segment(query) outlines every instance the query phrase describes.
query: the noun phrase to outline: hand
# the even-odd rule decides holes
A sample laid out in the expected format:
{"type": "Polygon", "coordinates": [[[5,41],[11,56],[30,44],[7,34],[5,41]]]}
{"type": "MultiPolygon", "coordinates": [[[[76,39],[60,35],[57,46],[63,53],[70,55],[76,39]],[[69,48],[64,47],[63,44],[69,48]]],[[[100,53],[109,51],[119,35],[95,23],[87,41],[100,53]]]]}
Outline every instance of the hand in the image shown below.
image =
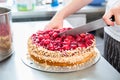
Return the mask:
{"type": "Polygon", "coordinates": [[[60,19],[54,18],[45,26],[45,30],[52,29],[56,29],[63,28],[63,19],[60,19]]]}
{"type": "Polygon", "coordinates": [[[110,9],[109,11],[104,14],[103,18],[106,23],[107,24],[111,26],[114,26],[114,22],[109,19],[113,16],[115,17],[115,21],[117,25],[120,25],[120,3],[118,4],[117,4],[110,9]]]}
{"type": "Polygon", "coordinates": [[[57,13],[47,25],[46,24],[45,30],[48,29],[52,29],[63,28],[63,20],[70,15],[74,13],[83,7],[91,2],[93,0],[70,0],[70,2],[66,5],[64,6],[66,7],[64,7],[59,11],[57,13]]]}

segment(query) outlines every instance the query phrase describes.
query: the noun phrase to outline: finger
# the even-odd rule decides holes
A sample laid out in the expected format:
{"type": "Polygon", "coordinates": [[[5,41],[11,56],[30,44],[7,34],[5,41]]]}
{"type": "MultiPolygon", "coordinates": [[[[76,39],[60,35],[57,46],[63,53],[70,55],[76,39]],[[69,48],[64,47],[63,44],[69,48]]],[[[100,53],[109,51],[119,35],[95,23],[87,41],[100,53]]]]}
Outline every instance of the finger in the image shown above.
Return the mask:
{"type": "Polygon", "coordinates": [[[52,29],[50,26],[46,25],[44,29],[44,30],[48,30],[52,29]]]}
{"type": "Polygon", "coordinates": [[[104,14],[103,18],[107,25],[114,26],[114,22],[113,21],[112,22],[110,18],[114,15],[110,12],[108,12],[104,14]]]}
{"type": "Polygon", "coordinates": [[[60,24],[58,28],[60,28],[58,29],[63,28],[63,24],[61,24],[61,26],[60,24]]]}
{"type": "Polygon", "coordinates": [[[60,28],[58,26],[48,25],[47,25],[44,30],[56,29],[60,28]]]}
{"type": "Polygon", "coordinates": [[[116,14],[115,17],[115,21],[117,25],[120,25],[120,14],[116,14]]]}

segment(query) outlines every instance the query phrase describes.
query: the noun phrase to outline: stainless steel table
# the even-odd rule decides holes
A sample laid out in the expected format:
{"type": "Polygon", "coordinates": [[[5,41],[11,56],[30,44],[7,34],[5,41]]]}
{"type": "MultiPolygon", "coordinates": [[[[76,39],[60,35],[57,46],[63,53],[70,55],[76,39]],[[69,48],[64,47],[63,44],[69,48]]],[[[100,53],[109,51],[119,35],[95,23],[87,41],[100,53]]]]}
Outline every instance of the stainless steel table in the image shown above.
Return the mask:
{"type": "MultiPolygon", "coordinates": [[[[86,69],[78,71],[66,73],[59,73],[45,72],[36,70],[29,67],[24,64],[21,60],[21,56],[26,53],[26,42],[29,35],[39,29],[43,29],[45,24],[49,21],[39,21],[37,22],[27,22],[13,23],[12,27],[13,33],[13,39],[14,51],[15,51],[11,57],[4,61],[0,63],[0,80],[120,80],[120,74],[105,60],[102,56],[101,58],[96,64],[86,69]]],[[[65,26],[69,26],[68,27],[70,26],[65,20],[65,26]]]]}

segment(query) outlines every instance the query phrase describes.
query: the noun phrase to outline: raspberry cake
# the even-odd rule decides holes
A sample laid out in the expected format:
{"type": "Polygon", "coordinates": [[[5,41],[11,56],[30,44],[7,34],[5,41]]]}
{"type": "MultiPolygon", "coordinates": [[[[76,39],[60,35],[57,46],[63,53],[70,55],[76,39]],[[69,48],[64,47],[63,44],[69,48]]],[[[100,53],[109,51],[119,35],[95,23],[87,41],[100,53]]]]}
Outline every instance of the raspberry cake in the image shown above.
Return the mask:
{"type": "Polygon", "coordinates": [[[32,34],[28,40],[28,51],[30,59],[32,59],[34,62],[44,66],[44,67],[51,66],[52,66],[69,67],[81,65],[83,65],[88,62],[95,59],[97,55],[97,53],[95,49],[96,48],[95,44],[96,46],[94,35],[93,35],[89,33],[84,33],[73,36],[74,35],[60,35],[59,37],[58,33],[71,29],[72,28],[64,28],[62,29],[58,29],[42,31],[38,31],[34,34],[32,34]]]}

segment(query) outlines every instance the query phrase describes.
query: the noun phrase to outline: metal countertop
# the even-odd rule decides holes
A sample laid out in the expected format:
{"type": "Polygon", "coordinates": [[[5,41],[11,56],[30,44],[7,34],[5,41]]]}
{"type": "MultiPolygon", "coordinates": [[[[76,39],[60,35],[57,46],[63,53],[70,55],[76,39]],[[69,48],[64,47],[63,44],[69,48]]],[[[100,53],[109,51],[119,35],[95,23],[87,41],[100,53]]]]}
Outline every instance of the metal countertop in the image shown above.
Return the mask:
{"type": "MultiPolygon", "coordinates": [[[[105,60],[102,56],[101,58],[96,64],[86,69],[78,71],[66,73],[55,73],[39,71],[31,68],[25,65],[21,60],[21,55],[26,53],[26,48],[25,50],[26,44],[26,43],[28,36],[32,34],[34,32],[39,29],[43,29],[45,24],[49,22],[47,21],[38,21],[36,22],[25,22],[13,23],[12,26],[13,34],[13,38],[14,52],[12,56],[6,60],[0,63],[0,80],[32,80],[41,80],[39,79],[46,80],[120,80],[120,74],[105,60]]],[[[66,21],[65,24],[66,26],[70,26],[66,21]]]]}

